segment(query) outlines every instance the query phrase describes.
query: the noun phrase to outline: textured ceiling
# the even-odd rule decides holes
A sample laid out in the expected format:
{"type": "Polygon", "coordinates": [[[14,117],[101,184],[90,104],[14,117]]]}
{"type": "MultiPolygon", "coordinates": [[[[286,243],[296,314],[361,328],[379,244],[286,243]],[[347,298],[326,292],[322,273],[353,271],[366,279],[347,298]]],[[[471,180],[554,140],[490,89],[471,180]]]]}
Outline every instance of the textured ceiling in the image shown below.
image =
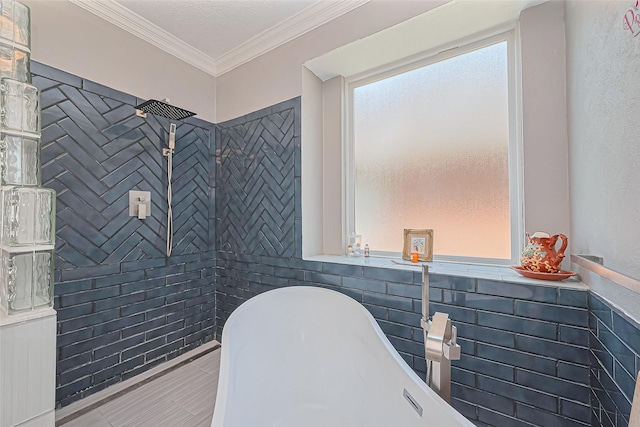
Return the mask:
{"type": "Polygon", "coordinates": [[[319,1],[317,0],[117,0],[117,2],[195,48],[215,59],[232,50],[258,34],[278,24],[307,7],[319,1]]]}

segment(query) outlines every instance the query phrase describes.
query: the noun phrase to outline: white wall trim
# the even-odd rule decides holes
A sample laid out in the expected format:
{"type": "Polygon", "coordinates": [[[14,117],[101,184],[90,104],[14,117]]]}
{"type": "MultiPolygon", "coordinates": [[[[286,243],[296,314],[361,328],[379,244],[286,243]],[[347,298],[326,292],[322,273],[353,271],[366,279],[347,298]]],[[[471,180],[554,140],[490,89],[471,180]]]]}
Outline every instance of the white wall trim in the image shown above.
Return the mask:
{"type": "Polygon", "coordinates": [[[369,2],[371,0],[341,0],[328,2],[318,2],[302,10],[279,24],[260,33],[239,46],[216,59],[216,64],[219,75],[223,74],[316,28],[353,10],[369,2]]]}
{"type": "Polygon", "coordinates": [[[343,0],[328,2],[318,2],[306,8],[278,24],[262,32],[230,51],[215,59],[174,36],[165,30],[113,0],[67,0],[74,4],[142,39],[183,61],[207,73],[216,77],[233,69],[298,37],[369,2],[371,0],[343,0]]]}

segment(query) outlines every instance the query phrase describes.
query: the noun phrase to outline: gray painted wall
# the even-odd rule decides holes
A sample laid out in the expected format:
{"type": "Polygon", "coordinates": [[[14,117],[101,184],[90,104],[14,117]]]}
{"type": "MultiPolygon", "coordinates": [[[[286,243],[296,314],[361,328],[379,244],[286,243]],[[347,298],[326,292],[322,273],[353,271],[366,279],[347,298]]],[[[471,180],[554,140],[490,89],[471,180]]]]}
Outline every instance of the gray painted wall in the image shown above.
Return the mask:
{"type": "Polygon", "coordinates": [[[634,3],[629,1],[568,1],[566,6],[567,78],[570,155],[571,216],[573,253],[603,256],[606,266],[632,277],[640,278],[640,263],[637,256],[640,231],[640,199],[638,190],[640,186],[640,145],[638,141],[638,118],[640,114],[640,82],[637,71],[640,67],[640,37],[635,37],[623,27],[623,15],[634,3]]]}

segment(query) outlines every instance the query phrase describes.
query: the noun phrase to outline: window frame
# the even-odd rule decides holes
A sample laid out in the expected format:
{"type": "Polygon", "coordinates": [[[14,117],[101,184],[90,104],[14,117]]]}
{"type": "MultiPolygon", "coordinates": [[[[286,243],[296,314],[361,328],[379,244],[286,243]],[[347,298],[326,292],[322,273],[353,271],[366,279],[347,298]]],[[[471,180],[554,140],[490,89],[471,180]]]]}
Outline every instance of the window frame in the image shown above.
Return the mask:
{"type": "MultiPolygon", "coordinates": [[[[523,171],[522,105],[521,98],[520,47],[518,33],[515,29],[510,31],[488,37],[481,35],[465,42],[431,51],[345,78],[345,91],[343,111],[343,183],[343,228],[345,236],[355,232],[355,142],[353,125],[353,93],[356,88],[474,51],[494,44],[507,42],[509,135],[508,150],[511,258],[507,259],[452,256],[434,254],[434,261],[456,262],[468,264],[509,265],[518,264],[520,253],[524,243],[524,194],[523,171]]],[[[401,257],[401,252],[371,251],[372,256],[395,258],[401,257]]],[[[343,240],[343,248],[347,247],[343,240]]]]}

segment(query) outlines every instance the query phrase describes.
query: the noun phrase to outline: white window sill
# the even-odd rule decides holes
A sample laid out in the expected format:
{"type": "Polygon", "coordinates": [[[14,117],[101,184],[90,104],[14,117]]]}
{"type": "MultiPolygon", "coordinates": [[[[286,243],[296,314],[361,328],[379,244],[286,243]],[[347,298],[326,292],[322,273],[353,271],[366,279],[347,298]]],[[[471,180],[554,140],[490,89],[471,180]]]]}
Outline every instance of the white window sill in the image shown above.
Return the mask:
{"type": "MultiPolygon", "coordinates": [[[[576,278],[572,278],[561,281],[549,281],[526,278],[522,276],[515,271],[507,267],[458,263],[438,261],[424,263],[429,266],[429,273],[434,274],[483,279],[513,283],[520,283],[561,288],[581,290],[589,290],[588,286],[576,278]]],[[[372,257],[356,257],[333,255],[317,255],[303,258],[310,261],[353,265],[413,271],[421,271],[423,263],[416,263],[394,258],[372,257]]]]}

